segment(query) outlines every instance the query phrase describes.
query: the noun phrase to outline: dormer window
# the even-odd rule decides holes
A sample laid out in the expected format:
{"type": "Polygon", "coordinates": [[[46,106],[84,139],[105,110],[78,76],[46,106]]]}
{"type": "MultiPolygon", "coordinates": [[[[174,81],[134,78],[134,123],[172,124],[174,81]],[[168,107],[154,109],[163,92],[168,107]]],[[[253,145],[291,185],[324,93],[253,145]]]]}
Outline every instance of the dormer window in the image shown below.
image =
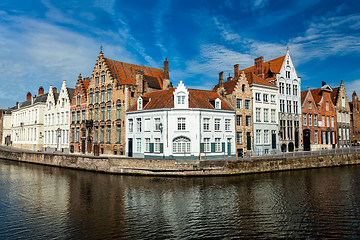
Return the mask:
{"type": "Polygon", "coordinates": [[[188,99],[189,93],[188,91],[182,82],[181,80],[179,84],[177,87],[174,92],[174,108],[188,108],[189,106],[189,101],[188,99]]]}
{"type": "Polygon", "coordinates": [[[218,97],[215,101],[215,109],[221,109],[221,101],[218,97]]]}
{"type": "Polygon", "coordinates": [[[177,96],[178,104],[184,105],[185,103],[185,96],[177,96]]]}
{"type": "Polygon", "coordinates": [[[138,98],[137,110],[142,110],[143,108],[143,101],[141,97],[138,98]]]}

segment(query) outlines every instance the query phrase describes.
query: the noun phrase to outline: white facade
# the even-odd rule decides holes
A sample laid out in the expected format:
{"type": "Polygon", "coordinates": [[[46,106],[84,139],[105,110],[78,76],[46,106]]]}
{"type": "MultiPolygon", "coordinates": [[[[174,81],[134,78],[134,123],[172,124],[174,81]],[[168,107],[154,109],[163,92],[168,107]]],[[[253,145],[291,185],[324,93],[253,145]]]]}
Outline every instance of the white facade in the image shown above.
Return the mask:
{"type": "Polygon", "coordinates": [[[69,95],[69,91],[66,85],[66,81],[64,80],[61,88],[58,94],[51,85],[50,87],[46,103],[46,109],[44,117],[44,151],[52,152],[56,150],[56,151],[69,152],[70,116],[70,103],[71,99],[69,95]]]}
{"type": "Polygon", "coordinates": [[[11,113],[7,114],[6,112],[3,116],[3,129],[2,142],[0,142],[4,145],[7,144],[6,139],[6,137],[10,136],[10,139],[8,140],[11,140],[11,118],[12,120],[11,115],[11,113]]]}
{"type": "Polygon", "coordinates": [[[283,151],[293,151],[297,149],[299,150],[303,148],[301,145],[302,140],[301,105],[301,78],[297,74],[288,49],[281,67],[280,72],[276,76],[276,82],[279,90],[278,99],[279,99],[278,106],[279,117],[280,147],[283,151]]]}
{"type": "Polygon", "coordinates": [[[11,134],[12,146],[26,149],[36,151],[41,151],[43,146],[44,114],[46,102],[45,102],[47,94],[37,97],[33,97],[25,102],[18,104],[17,109],[13,110],[11,116],[11,134]]]}
{"type": "Polygon", "coordinates": [[[277,87],[273,86],[264,85],[258,84],[249,84],[252,89],[253,97],[253,125],[254,147],[254,152],[258,155],[271,154],[275,153],[278,149],[278,96],[278,92],[277,87]]]}
{"type": "Polygon", "coordinates": [[[214,100],[214,109],[200,108],[189,108],[189,92],[181,82],[173,94],[174,108],[144,109],[142,98],[139,98],[137,102],[138,111],[128,111],[126,114],[126,155],[136,157],[149,157],[186,159],[193,158],[191,159],[221,158],[235,155],[235,111],[231,110],[223,110],[221,107],[222,101],[218,98],[214,100]]]}

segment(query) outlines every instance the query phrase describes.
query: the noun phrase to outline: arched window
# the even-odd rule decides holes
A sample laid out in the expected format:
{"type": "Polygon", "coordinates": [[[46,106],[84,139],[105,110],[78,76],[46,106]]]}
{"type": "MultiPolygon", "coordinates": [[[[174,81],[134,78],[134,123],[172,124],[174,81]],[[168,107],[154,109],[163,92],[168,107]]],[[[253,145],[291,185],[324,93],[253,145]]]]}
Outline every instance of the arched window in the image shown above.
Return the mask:
{"type": "Polygon", "coordinates": [[[245,92],[245,84],[243,84],[242,87],[242,92],[245,92]]]}
{"type": "Polygon", "coordinates": [[[190,139],[185,137],[178,137],[173,140],[173,153],[190,153],[190,149],[191,143],[190,139]]]}

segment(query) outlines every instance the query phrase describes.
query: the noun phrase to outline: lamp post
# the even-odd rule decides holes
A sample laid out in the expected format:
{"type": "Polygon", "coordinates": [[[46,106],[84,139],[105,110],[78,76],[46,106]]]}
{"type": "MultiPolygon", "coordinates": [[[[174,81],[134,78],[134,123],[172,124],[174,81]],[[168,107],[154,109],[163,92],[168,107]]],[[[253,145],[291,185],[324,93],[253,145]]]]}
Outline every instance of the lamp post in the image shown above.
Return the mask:
{"type": "Polygon", "coordinates": [[[57,134],[57,151],[60,151],[61,147],[60,141],[61,137],[61,129],[59,128],[56,130],[57,134]]]}

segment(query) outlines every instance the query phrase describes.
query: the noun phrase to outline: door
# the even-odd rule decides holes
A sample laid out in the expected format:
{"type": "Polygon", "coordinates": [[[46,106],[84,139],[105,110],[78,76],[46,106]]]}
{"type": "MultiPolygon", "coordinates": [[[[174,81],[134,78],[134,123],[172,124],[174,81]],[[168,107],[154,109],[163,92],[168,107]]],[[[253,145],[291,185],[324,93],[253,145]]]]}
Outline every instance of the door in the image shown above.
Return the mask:
{"type": "Polygon", "coordinates": [[[250,150],[251,152],[251,133],[249,132],[247,132],[247,150],[250,150]]]}
{"type": "Polygon", "coordinates": [[[85,140],[83,139],[81,143],[82,152],[84,155],[86,151],[85,146],[85,140]]]}
{"type": "Polygon", "coordinates": [[[91,153],[92,149],[92,142],[89,138],[87,148],[88,149],[88,153],[91,153]]]}
{"type": "Polygon", "coordinates": [[[272,149],[276,149],[276,133],[272,133],[272,149]]]}
{"type": "Polygon", "coordinates": [[[230,156],[231,154],[231,138],[228,138],[227,141],[227,155],[230,156]]]}
{"type": "Polygon", "coordinates": [[[241,158],[243,157],[243,149],[237,149],[237,156],[241,158]]]}
{"type": "Polygon", "coordinates": [[[310,151],[310,130],[306,129],[303,132],[303,137],[304,151],[310,151]]]}
{"type": "Polygon", "coordinates": [[[94,149],[94,154],[95,156],[99,156],[99,145],[98,144],[94,144],[93,151],[94,149]]]}
{"type": "Polygon", "coordinates": [[[133,140],[134,139],[130,138],[128,140],[128,157],[132,157],[133,155],[133,140]]]}

